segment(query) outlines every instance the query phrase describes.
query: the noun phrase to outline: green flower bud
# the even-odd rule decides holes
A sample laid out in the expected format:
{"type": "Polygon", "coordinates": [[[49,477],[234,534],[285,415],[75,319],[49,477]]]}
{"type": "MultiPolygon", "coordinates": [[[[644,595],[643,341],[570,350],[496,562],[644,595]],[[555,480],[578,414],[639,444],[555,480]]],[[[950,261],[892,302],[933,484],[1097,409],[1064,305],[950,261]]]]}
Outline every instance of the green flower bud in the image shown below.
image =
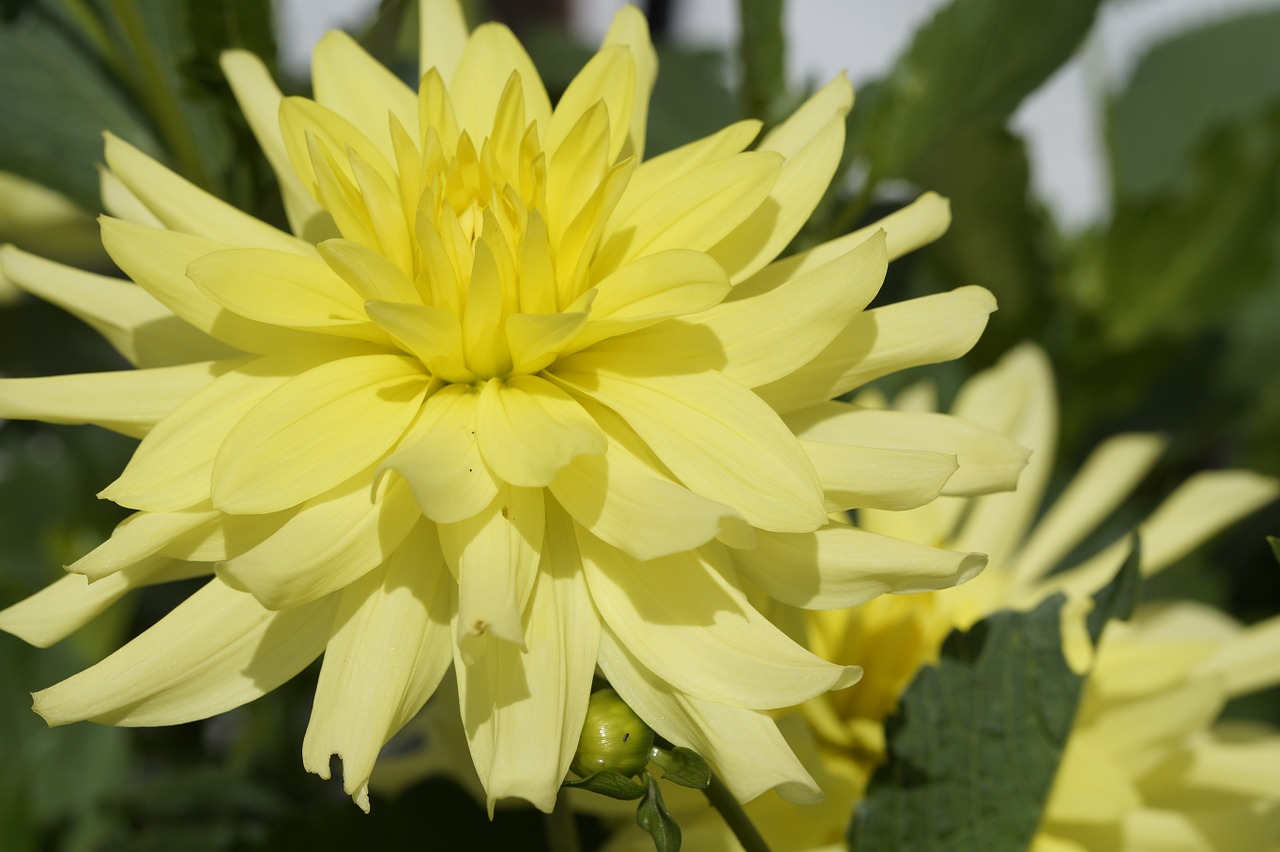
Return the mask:
{"type": "Polygon", "coordinates": [[[582,777],[601,771],[612,771],[630,777],[640,772],[648,763],[653,744],[654,733],[612,689],[605,688],[593,693],[590,697],[583,729],[571,767],[572,771],[582,777]]]}

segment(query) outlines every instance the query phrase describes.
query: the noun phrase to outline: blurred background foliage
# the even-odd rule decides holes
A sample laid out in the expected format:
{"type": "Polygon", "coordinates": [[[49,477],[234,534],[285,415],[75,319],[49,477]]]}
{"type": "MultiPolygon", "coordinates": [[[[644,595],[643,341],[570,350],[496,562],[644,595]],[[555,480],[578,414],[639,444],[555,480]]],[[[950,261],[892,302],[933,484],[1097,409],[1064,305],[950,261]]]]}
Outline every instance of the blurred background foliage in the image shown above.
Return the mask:
{"type": "MultiPolygon", "coordinates": [[[[1063,419],[1057,475],[1059,485],[1100,438],[1122,430],[1159,430],[1173,438],[1163,463],[1090,548],[1130,526],[1178,482],[1196,469],[1241,466],[1280,476],[1280,61],[1280,11],[1247,13],[1178,35],[1152,48],[1104,105],[1112,215],[1079,233],[1064,233],[1031,190],[1026,144],[1009,126],[1013,111],[1073,55],[1092,27],[1102,0],[954,0],[920,31],[893,67],[859,91],[840,175],[796,246],[810,245],[875,219],[931,188],[951,198],[955,224],[938,243],[894,264],[878,303],[980,282],[996,293],[1001,309],[969,358],[894,380],[933,376],[945,394],[1019,340],[1035,339],[1049,350],[1058,371],[1063,419]]],[[[363,816],[333,783],[303,773],[299,756],[314,671],[247,707],[197,725],[128,731],[83,724],[50,731],[30,710],[27,695],[94,661],[167,611],[186,588],[139,593],[57,647],[41,651],[0,635],[0,846],[7,850],[337,848],[344,846],[466,848],[538,848],[542,828],[528,810],[501,811],[492,825],[465,793],[442,779],[420,783],[397,797],[375,797],[373,815],[363,816]]],[[[0,115],[0,239],[88,268],[112,269],[95,240],[102,130],[117,133],[205,188],[264,218],[284,224],[273,178],[218,71],[217,54],[231,46],[252,50],[276,67],[272,3],[257,0],[0,0],[0,115]]],[[[133,442],[102,430],[0,421],[0,606],[32,593],[104,537],[125,513],[91,497],[122,468],[133,442]]],[[[650,123],[650,154],[693,140],[747,114],[775,124],[805,97],[785,80],[781,0],[740,0],[743,38],[736,54],[671,45],[666,30],[674,0],[647,4],[661,63],[650,123]]],[[[1145,597],[1196,596],[1251,622],[1280,610],[1280,579],[1262,536],[1280,529],[1273,511],[1246,522],[1146,586],[1145,597]]],[[[123,362],[87,328],[52,306],[14,294],[0,279],[0,374],[22,376],[122,368],[123,362]]],[[[519,31],[555,96],[593,51],[566,35],[563,1],[468,3],[471,19],[502,18],[519,31]]],[[[410,80],[416,70],[416,11],[412,2],[384,0],[376,17],[355,34],[376,55],[410,80]]],[[[1280,722],[1280,698],[1273,689],[1228,711],[1280,722]]],[[[602,832],[584,820],[586,848],[597,846],[602,832]]],[[[306,80],[284,78],[285,92],[306,93],[306,80]]]]}

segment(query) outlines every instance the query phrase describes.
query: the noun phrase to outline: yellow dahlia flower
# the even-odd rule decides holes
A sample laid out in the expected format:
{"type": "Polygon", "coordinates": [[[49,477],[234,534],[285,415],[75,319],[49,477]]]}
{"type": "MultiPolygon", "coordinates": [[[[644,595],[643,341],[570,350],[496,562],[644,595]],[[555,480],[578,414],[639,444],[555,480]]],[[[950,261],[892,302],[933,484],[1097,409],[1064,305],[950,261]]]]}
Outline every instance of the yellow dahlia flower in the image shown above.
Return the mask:
{"type": "Polygon", "coordinates": [[[170,724],[214,715],[265,694],[324,654],[303,753],[306,767],[328,778],[331,755],[342,757],[345,789],[368,808],[367,781],[378,751],[454,669],[468,746],[489,800],[516,795],[549,810],[572,757],[596,668],[663,737],[703,752],[744,800],[775,786],[800,799],[818,792],[766,713],[856,681],[859,668],[825,662],[783,634],[748,601],[747,585],[799,606],[846,606],[886,592],[943,588],[974,575],[985,558],[881,537],[828,517],[850,507],[910,508],[944,493],[973,494],[1012,486],[1025,453],[997,433],[941,416],[865,411],[827,401],[887,372],[962,355],[979,335],[995,303],[980,287],[866,311],[891,259],[936,237],[948,224],[946,203],[930,195],[878,225],[777,261],[823,193],[839,161],[852,89],[839,78],[748,151],[761,126],[752,120],[645,161],[645,115],[657,64],[642,15],[627,7],[554,108],[521,44],[501,25],[467,30],[455,0],[428,0],[422,5],[421,80],[416,94],[342,33],[329,33],[314,50],[314,99],[283,97],[255,56],[231,51],[222,62],[233,90],[278,177],[292,234],[219,202],[119,139],[107,138],[103,243],[133,283],[86,274],[8,248],[3,271],[16,284],[84,317],[140,370],[0,382],[0,416],[101,425],[142,439],[127,468],[100,495],[136,511],[99,547],[69,567],[72,574],[0,615],[0,627],[39,645],[59,640],[134,587],[209,574],[212,578],[172,613],[104,661],[35,695],[35,709],[51,723],[170,724]]]}
{"type": "MultiPolygon", "coordinates": [[[[1129,551],[1124,539],[1064,572],[1049,573],[1100,522],[1124,502],[1158,458],[1165,442],[1153,434],[1114,436],[1096,449],[1052,506],[1039,516],[1052,464],[1057,420],[1053,374],[1041,350],[1025,344],[963,386],[952,411],[1002,431],[1033,450],[1016,492],[965,499],[941,498],[926,506],[903,512],[858,511],[861,528],[941,547],[980,548],[990,553],[990,565],[979,577],[963,586],[920,595],[877,598],[850,610],[807,613],[792,632],[808,636],[808,646],[829,659],[862,661],[866,675],[853,689],[817,697],[784,721],[790,739],[828,795],[820,807],[800,807],[771,796],[752,802],[746,810],[775,850],[842,850],[849,819],[875,768],[885,759],[884,721],[921,667],[937,660],[944,637],[1002,609],[1030,609],[1056,590],[1068,592],[1067,614],[1081,615],[1091,594],[1113,577],[1129,551]]],[[[1280,734],[1254,727],[1212,726],[1227,698],[1280,683],[1280,617],[1245,630],[1211,607],[1182,603],[1141,609],[1131,623],[1110,623],[1095,653],[1078,619],[1064,616],[1065,651],[1076,669],[1090,677],[1035,843],[1036,852],[1160,849],[1271,849],[1280,838],[1280,734]]],[[[1218,531],[1276,498],[1280,483],[1245,470],[1202,472],[1180,485],[1141,525],[1143,574],[1158,572],[1218,531]]],[[[673,797],[672,808],[682,808],[686,841],[700,850],[739,849],[719,817],[691,797],[673,797]]],[[[933,408],[932,391],[918,385],[896,401],[911,411],[933,408]]],[[[649,838],[623,831],[610,849],[642,849],[649,838]]],[[[860,403],[879,404],[870,393],[860,403]]]]}

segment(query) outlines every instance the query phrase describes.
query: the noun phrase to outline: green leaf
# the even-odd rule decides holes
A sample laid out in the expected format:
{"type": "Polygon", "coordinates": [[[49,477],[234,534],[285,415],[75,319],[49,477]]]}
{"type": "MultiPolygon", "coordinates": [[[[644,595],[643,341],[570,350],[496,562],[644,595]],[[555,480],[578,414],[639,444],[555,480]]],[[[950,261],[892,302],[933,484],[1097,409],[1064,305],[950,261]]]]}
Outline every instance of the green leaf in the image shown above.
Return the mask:
{"type": "Polygon", "coordinates": [[[1094,594],[1094,605],[1085,621],[1090,636],[1097,644],[1107,623],[1112,619],[1128,620],[1138,602],[1142,579],[1140,567],[1142,547],[1138,534],[1134,533],[1129,554],[1110,583],[1094,594]]]}
{"type": "Polygon", "coordinates": [[[1228,322],[1243,298],[1263,287],[1275,269],[1275,230],[1280,221],[1280,111],[1224,129],[1203,142],[1197,162],[1186,169],[1186,189],[1138,201],[1121,200],[1109,228],[1093,232],[1081,246],[1066,283],[1073,298],[1098,322],[1107,349],[1128,350],[1153,339],[1180,341],[1228,322]]]}
{"type": "Polygon", "coordinates": [[[677,852],[681,847],[681,833],[678,825],[667,811],[656,781],[650,773],[645,773],[646,788],[643,799],[637,809],[636,819],[639,826],[652,836],[657,852],[677,852]]]}
{"type": "Polygon", "coordinates": [[[742,64],[742,100],[746,114],[764,121],[767,126],[777,123],[791,105],[785,75],[785,38],[783,32],[783,0],[739,0],[739,18],[741,25],[739,52],[742,64]]]}
{"type": "Polygon", "coordinates": [[[602,770],[575,781],[564,781],[562,787],[578,788],[620,800],[632,800],[640,798],[645,795],[645,785],[616,771],[602,770]]]}
{"type": "Polygon", "coordinates": [[[863,118],[856,122],[858,148],[870,158],[872,175],[880,178],[905,176],[915,158],[961,128],[975,124],[1002,124],[1020,103],[1072,55],[1091,26],[1100,0],[1047,0],[1031,3],[1020,0],[955,0],[916,33],[914,41],[876,93],[873,104],[862,103],[863,118]]]}
{"type": "Polygon", "coordinates": [[[1280,102],[1280,64],[1274,61],[1276,46],[1280,41],[1280,11],[1272,10],[1243,15],[1196,29],[1158,44],[1143,57],[1109,111],[1108,133],[1112,153],[1111,174],[1118,196],[1135,200],[1184,184],[1185,168],[1202,140],[1213,131],[1248,118],[1280,102]]]}
{"type": "MultiPolygon", "coordinates": [[[[945,641],[938,665],[922,669],[904,695],[899,713],[887,720],[888,762],[877,770],[849,828],[852,848],[881,851],[946,849],[960,852],[1026,848],[1034,834],[1070,732],[1086,678],[1071,671],[1060,648],[1063,595],[1055,595],[1030,612],[998,612],[963,632],[954,632],[945,641]]],[[[1132,554],[1114,580],[1095,597],[1094,613],[1087,622],[1095,641],[1108,617],[1124,617],[1132,606],[1138,574],[1138,558],[1132,554]]]]}
{"type": "Polygon", "coordinates": [[[992,291],[1000,307],[978,345],[988,361],[1025,338],[1034,336],[1050,313],[1049,227],[1042,209],[1031,198],[1028,160],[1024,141],[996,124],[972,125],[947,136],[915,159],[909,176],[916,185],[932,189],[950,199],[953,219],[946,235],[920,253],[918,272],[928,284],[920,292],[934,292],[977,281],[992,291]]]}
{"type": "Polygon", "coordinates": [[[671,750],[656,748],[651,759],[663,769],[663,779],[681,786],[704,790],[711,784],[712,776],[710,767],[698,753],[686,747],[676,746],[671,750]]]}
{"type": "Polygon", "coordinates": [[[160,147],[126,96],[105,75],[102,68],[70,39],[44,20],[32,15],[0,28],[0,114],[4,114],[5,130],[0,136],[0,169],[21,175],[63,193],[90,212],[100,209],[96,163],[102,160],[102,132],[108,129],[155,156],[160,147]]]}

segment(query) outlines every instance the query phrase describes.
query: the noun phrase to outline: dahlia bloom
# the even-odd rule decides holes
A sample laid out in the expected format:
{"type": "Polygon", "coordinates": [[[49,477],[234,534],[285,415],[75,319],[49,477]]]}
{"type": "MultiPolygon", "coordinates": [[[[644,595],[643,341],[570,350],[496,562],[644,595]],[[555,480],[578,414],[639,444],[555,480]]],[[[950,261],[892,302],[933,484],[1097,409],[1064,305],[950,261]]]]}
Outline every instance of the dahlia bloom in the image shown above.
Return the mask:
{"type": "MultiPolygon", "coordinates": [[[[866,674],[854,689],[817,697],[783,720],[789,738],[828,795],[819,807],[799,807],[771,796],[752,802],[746,810],[776,850],[833,850],[845,848],[845,830],[872,773],[885,759],[884,721],[921,667],[936,661],[945,636],[1002,609],[1031,609],[1053,592],[1065,591],[1064,650],[1076,671],[1088,674],[1085,691],[1033,848],[1039,852],[1158,849],[1271,849],[1280,838],[1280,731],[1215,721],[1228,698],[1280,683],[1280,617],[1245,629],[1217,610],[1189,602],[1142,606],[1130,622],[1111,622],[1095,650],[1080,623],[1090,595],[1112,578],[1129,552],[1126,538],[1065,571],[1049,573],[1099,523],[1123,503],[1157,459],[1165,443],[1155,434],[1113,436],[1094,451],[1055,503],[1039,516],[1053,460],[1057,418],[1053,375],[1041,351],[1026,344],[962,387],[952,411],[1012,435],[1033,453],[1015,492],[964,499],[941,498],[924,507],[902,512],[859,511],[860,527],[940,547],[981,548],[990,554],[990,566],[970,584],[921,595],[878,598],[846,611],[808,612],[797,627],[814,651],[832,660],[862,660],[866,674]]],[[[1205,471],[1184,482],[1140,524],[1143,575],[1160,571],[1220,530],[1277,498],[1280,483],[1249,471],[1205,471]]],[[[688,844],[708,850],[739,848],[719,817],[691,797],[672,797],[688,844]]],[[[895,402],[914,411],[933,408],[931,389],[917,385],[895,402]]],[[[609,849],[640,849],[649,839],[624,831],[609,849]]],[[[864,393],[858,402],[872,406],[884,402],[864,393]]]]}
{"type": "Polygon", "coordinates": [[[866,311],[891,259],[938,236],[949,221],[945,202],[931,195],[875,226],[777,261],[825,191],[839,160],[852,91],[843,77],[827,85],[749,151],[760,123],[747,120],[658,157],[643,159],[645,116],[657,65],[642,15],[628,7],[554,108],[524,49],[502,25],[467,30],[455,0],[422,4],[421,81],[416,93],[339,32],[327,35],[314,51],[314,99],[283,97],[255,56],[231,51],[222,67],[280,182],[291,234],[213,198],[119,139],[107,138],[102,241],[132,282],[91,275],[7,248],[3,271],[16,284],[85,318],[139,370],[0,382],[0,416],[101,425],[142,439],[126,470],[99,495],[137,511],[47,590],[0,613],[0,627],[41,646],[65,637],[133,588],[191,577],[210,579],[160,622],[98,664],[35,695],[35,709],[51,724],[163,725],[204,718],[262,696],[324,654],[303,753],[305,767],[327,778],[332,755],[341,756],[345,789],[367,810],[367,782],[379,750],[453,671],[470,752],[489,801],[515,795],[549,810],[572,757],[596,667],[659,734],[703,753],[744,800],[774,786],[796,799],[818,794],[767,713],[854,683],[861,670],[824,661],[783,634],[747,598],[759,590],[798,607],[844,607],[882,593],[936,589],[973,577],[986,558],[862,532],[828,515],[855,507],[908,508],[938,497],[1012,487],[1026,453],[998,433],[948,417],[858,410],[829,400],[893,370],[960,356],[977,339],[995,302],[979,287],[866,311]]]}

